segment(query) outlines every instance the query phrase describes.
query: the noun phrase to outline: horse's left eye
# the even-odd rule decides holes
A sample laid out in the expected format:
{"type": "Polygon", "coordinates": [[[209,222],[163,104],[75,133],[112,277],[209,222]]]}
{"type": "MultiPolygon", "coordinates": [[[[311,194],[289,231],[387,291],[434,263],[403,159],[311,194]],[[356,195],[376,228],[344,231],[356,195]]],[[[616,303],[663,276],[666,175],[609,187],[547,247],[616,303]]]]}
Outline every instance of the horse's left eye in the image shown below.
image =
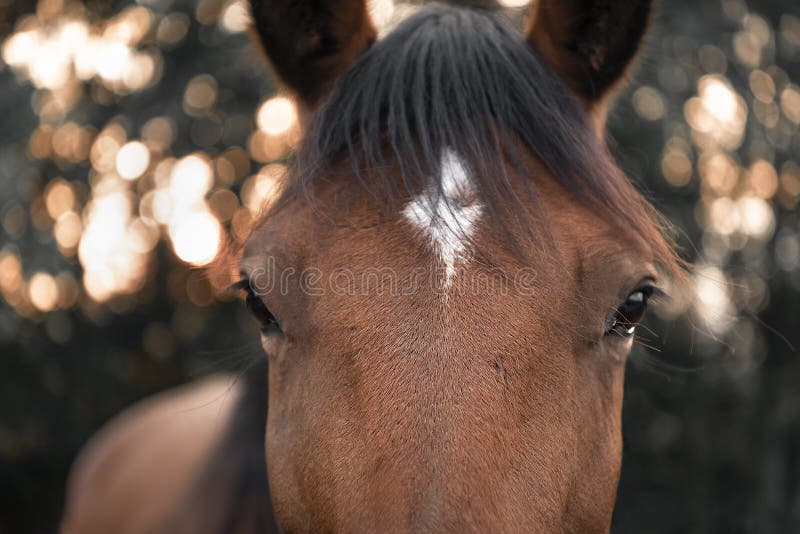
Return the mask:
{"type": "Polygon", "coordinates": [[[246,295],[245,302],[248,309],[258,321],[261,327],[262,331],[270,330],[275,328],[279,328],[279,323],[273,314],[269,311],[262,298],[255,293],[249,285],[246,288],[246,295]]]}
{"type": "Polygon", "coordinates": [[[653,288],[649,286],[637,289],[628,295],[624,302],[618,305],[606,321],[606,330],[605,335],[615,335],[626,338],[633,335],[636,327],[643,317],[647,308],[647,303],[649,298],[653,292],[653,288]]]}

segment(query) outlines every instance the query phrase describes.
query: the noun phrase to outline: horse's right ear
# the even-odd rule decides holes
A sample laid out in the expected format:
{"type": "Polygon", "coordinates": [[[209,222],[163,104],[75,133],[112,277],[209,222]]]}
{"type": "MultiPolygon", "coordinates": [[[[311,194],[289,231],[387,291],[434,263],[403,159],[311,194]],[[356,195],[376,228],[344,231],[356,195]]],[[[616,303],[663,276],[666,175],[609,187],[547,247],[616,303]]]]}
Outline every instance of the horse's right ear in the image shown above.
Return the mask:
{"type": "Polygon", "coordinates": [[[603,120],[609,97],[625,78],[640,49],[652,15],[654,0],[536,0],[526,37],[528,41],[561,77],[600,124],[603,120]]]}
{"type": "Polygon", "coordinates": [[[308,110],[315,108],[327,95],[336,79],[375,41],[377,33],[370,20],[365,0],[250,0],[254,29],[269,59],[281,81],[297,96],[300,102],[308,110]]]}

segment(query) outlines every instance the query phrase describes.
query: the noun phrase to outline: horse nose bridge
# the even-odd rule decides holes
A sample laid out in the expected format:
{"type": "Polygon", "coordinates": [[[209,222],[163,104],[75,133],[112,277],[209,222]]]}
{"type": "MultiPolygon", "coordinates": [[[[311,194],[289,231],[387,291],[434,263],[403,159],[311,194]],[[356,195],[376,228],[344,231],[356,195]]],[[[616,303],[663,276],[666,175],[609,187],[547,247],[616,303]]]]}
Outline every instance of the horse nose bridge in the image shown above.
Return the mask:
{"type": "MultiPolygon", "coordinates": [[[[470,524],[492,524],[485,517],[497,518],[503,505],[495,494],[508,484],[501,474],[506,473],[518,452],[509,446],[519,433],[515,411],[509,408],[513,393],[504,374],[503,360],[487,349],[489,342],[471,345],[440,325],[431,327],[435,335],[411,345],[409,337],[396,342],[393,347],[361,354],[351,376],[355,387],[351,414],[343,418],[355,422],[348,435],[357,437],[356,455],[344,450],[337,451],[360,466],[349,483],[363,487],[369,505],[363,508],[382,512],[371,518],[382,526],[381,513],[411,531],[462,530],[464,514],[475,514],[470,524]]],[[[335,446],[354,450],[352,442],[337,442],[335,446]]]]}
{"type": "MultiPolygon", "coordinates": [[[[503,491],[503,482],[487,475],[487,471],[479,467],[474,458],[455,447],[445,452],[440,445],[449,441],[445,436],[439,436],[427,446],[417,444],[417,454],[413,460],[399,450],[394,454],[403,460],[398,461],[394,469],[384,469],[371,483],[371,498],[374,504],[370,509],[376,511],[373,520],[376,526],[391,525],[391,530],[414,532],[471,531],[477,525],[498,525],[496,494],[503,491]]],[[[476,451],[476,455],[486,455],[487,451],[476,451]]]]}
{"type": "MultiPolygon", "coordinates": [[[[491,524],[486,517],[493,515],[497,505],[493,496],[494,491],[502,491],[502,482],[487,475],[487,470],[475,467],[481,464],[470,454],[465,454],[464,444],[447,449],[444,445],[451,441],[447,436],[439,435],[427,440],[422,436],[417,440],[408,440],[408,449],[398,447],[383,459],[381,467],[369,476],[365,490],[364,510],[371,516],[370,521],[377,531],[383,531],[385,526],[391,525],[391,531],[426,532],[465,531],[465,518],[470,515],[472,524],[484,522],[491,524]],[[487,488],[495,488],[487,493],[487,488]]],[[[472,450],[476,454],[486,456],[486,451],[472,450]]]]}
{"type": "Polygon", "coordinates": [[[364,398],[375,404],[366,407],[373,415],[372,429],[384,438],[386,447],[407,447],[406,460],[421,464],[420,472],[432,479],[475,462],[477,456],[499,445],[499,429],[513,428],[513,410],[508,409],[512,395],[506,370],[500,358],[466,351],[460,347],[440,341],[423,347],[412,353],[391,357],[391,365],[377,371],[380,382],[364,385],[369,390],[364,398]]]}

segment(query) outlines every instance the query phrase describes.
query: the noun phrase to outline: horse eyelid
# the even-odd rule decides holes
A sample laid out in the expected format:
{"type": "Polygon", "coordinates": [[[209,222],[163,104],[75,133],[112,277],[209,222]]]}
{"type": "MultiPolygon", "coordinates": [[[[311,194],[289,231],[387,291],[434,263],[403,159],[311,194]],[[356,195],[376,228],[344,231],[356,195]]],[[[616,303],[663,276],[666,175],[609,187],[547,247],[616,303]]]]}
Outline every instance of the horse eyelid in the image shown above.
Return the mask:
{"type": "Polygon", "coordinates": [[[245,291],[250,287],[250,282],[248,278],[243,278],[238,281],[228,286],[221,291],[221,295],[229,297],[237,295],[240,291],[245,291]]]}

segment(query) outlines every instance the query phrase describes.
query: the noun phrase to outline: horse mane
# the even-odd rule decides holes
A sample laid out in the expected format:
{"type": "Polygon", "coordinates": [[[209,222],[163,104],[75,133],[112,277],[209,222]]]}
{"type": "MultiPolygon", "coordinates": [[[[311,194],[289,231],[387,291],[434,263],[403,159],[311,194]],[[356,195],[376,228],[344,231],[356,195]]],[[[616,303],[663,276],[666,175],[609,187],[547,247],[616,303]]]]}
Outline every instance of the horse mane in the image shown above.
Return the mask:
{"type": "Polygon", "coordinates": [[[282,201],[299,193],[306,194],[334,163],[345,158],[351,159],[354,181],[371,193],[379,189],[384,200],[401,201],[423,190],[443,195],[442,175],[439,171],[443,149],[455,151],[468,169],[473,188],[497,221],[510,214],[519,224],[526,199],[537,213],[539,202],[533,180],[524,179],[528,199],[519,198],[512,187],[514,176],[527,176],[516,147],[520,144],[533,152],[559,183],[588,206],[652,247],[657,264],[674,275],[678,264],[662,218],[620,172],[590,124],[585,111],[560,78],[519,33],[494,14],[479,9],[432,5],[418,11],[367,50],[335,84],[329,97],[314,114],[296,155],[292,175],[282,201]],[[401,188],[387,170],[399,170],[401,188]]]}

